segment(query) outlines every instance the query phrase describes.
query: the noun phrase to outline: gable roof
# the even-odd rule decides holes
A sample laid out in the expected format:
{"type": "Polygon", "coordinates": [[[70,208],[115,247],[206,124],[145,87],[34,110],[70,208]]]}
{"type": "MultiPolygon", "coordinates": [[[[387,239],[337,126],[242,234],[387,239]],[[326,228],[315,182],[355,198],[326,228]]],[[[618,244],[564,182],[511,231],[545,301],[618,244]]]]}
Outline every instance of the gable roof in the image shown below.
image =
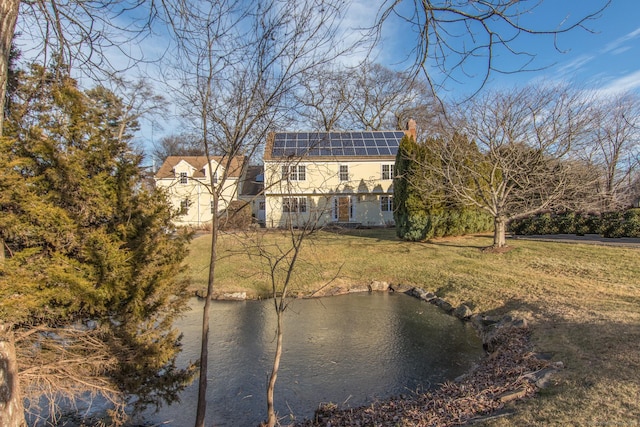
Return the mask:
{"type": "Polygon", "coordinates": [[[265,149],[264,160],[271,160],[293,158],[313,158],[313,160],[322,160],[339,158],[344,160],[360,158],[383,159],[395,158],[399,144],[405,133],[404,131],[342,131],[340,132],[283,132],[271,133],[268,137],[265,149]]]}
{"type": "MultiPolygon", "coordinates": [[[[168,156],[155,175],[155,179],[170,178],[176,178],[174,167],[182,161],[186,162],[195,169],[192,177],[197,178],[205,177],[204,170],[207,164],[207,156],[168,156]]],[[[237,156],[231,159],[227,173],[229,178],[236,178],[240,177],[246,160],[246,156],[237,156]]],[[[224,167],[229,159],[227,156],[212,156],[209,158],[224,167]]]]}

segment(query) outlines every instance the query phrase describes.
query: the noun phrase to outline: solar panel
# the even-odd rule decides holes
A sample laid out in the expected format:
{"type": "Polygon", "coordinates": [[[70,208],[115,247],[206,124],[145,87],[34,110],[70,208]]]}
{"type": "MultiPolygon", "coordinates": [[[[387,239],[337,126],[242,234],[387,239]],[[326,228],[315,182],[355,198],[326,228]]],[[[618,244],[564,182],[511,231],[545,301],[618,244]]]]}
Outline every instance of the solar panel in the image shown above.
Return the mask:
{"type": "Polygon", "coordinates": [[[396,155],[399,143],[404,135],[403,131],[373,131],[359,132],[351,131],[349,132],[302,132],[298,133],[288,132],[275,134],[272,152],[272,156],[276,157],[289,156],[337,156],[341,157],[350,156],[385,156],[396,155]]]}

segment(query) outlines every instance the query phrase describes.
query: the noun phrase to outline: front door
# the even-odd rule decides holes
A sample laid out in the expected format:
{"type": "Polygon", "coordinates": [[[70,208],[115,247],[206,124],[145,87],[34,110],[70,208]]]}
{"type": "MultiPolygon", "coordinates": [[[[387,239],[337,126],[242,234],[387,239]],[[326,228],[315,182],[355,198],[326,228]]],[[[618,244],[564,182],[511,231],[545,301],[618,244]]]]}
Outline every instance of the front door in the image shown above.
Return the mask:
{"type": "Polygon", "coordinates": [[[339,222],[348,222],[350,219],[350,197],[338,197],[337,202],[337,218],[339,222]]]}

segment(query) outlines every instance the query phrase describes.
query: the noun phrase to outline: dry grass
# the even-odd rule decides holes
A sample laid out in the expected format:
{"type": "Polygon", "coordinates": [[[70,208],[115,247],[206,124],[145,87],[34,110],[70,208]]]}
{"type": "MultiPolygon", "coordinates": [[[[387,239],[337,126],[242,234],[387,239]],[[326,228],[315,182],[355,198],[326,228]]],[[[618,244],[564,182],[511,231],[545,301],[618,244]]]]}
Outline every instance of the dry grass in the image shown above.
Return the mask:
{"type": "MultiPolygon", "coordinates": [[[[374,280],[418,286],[450,301],[454,306],[464,302],[474,307],[476,311],[494,314],[515,313],[529,319],[536,349],[564,362],[566,368],[556,379],[556,384],[535,397],[507,409],[513,414],[484,423],[493,426],[550,425],[576,426],[607,425],[640,426],[640,249],[522,240],[508,242],[514,249],[502,254],[488,253],[481,249],[491,244],[490,236],[473,236],[440,240],[427,243],[410,243],[397,241],[392,230],[357,230],[346,234],[319,232],[306,241],[294,286],[300,294],[308,293],[322,286],[337,274],[334,284],[349,286],[369,283],[374,280]]],[[[216,288],[219,292],[245,291],[252,297],[268,296],[268,282],[259,259],[246,253],[258,236],[226,234],[221,237],[219,253],[222,257],[217,267],[216,288]]],[[[205,235],[193,240],[188,266],[194,287],[205,287],[210,236],[205,235]]],[[[275,231],[259,237],[264,243],[286,245],[286,239],[275,231]]]]}

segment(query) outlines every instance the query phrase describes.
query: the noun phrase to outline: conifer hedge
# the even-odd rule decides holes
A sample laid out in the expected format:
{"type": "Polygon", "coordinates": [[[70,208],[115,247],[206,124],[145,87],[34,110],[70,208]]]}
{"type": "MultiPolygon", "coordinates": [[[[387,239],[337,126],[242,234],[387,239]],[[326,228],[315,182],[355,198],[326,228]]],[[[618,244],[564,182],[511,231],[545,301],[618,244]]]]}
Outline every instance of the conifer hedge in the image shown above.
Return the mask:
{"type": "Polygon", "coordinates": [[[438,159],[430,149],[429,140],[424,144],[418,144],[411,138],[405,136],[401,141],[396,158],[396,178],[394,184],[394,218],[398,237],[410,241],[419,241],[436,237],[452,236],[493,230],[493,220],[491,216],[475,208],[461,205],[444,189],[435,189],[435,185],[429,185],[438,179],[421,166],[428,162],[437,166],[438,159]],[[427,193],[426,188],[432,189],[427,193]]]}

